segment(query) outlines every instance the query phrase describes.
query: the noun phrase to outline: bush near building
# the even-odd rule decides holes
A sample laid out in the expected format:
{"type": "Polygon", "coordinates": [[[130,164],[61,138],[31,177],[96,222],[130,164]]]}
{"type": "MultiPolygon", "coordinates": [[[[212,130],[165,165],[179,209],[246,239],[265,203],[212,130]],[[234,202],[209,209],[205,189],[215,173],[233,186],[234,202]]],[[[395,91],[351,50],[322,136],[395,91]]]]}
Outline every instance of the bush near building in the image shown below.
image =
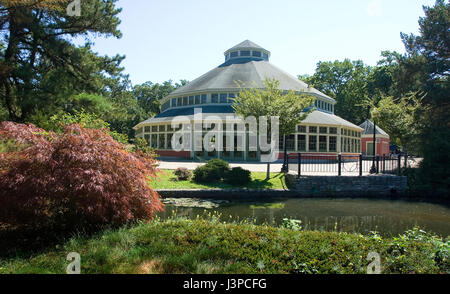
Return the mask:
{"type": "Polygon", "coordinates": [[[234,186],[244,186],[251,182],[252,178],[251,177],[251,172],[240,167],[235,167],[225,173],[225,177],[224,180],[225,182],[234,186]]]}
{"type": "Polygon", "coordinates": [[[215,182],[220,181],[224,178],[226,171],[230,170],[229,164],[225,161],[218,159],[210,159],[205,165],[198,167],[194,170],[194,181],[200,183],[215,182]]]}
{"type": "Polygon", "coordinates": [[[190,180],[192,176],[192,172],[186,168],[180,167],[182,168],[177,168],[174,173],[177,177],[178,182],[179,181],[183,181],[190,180]]]}

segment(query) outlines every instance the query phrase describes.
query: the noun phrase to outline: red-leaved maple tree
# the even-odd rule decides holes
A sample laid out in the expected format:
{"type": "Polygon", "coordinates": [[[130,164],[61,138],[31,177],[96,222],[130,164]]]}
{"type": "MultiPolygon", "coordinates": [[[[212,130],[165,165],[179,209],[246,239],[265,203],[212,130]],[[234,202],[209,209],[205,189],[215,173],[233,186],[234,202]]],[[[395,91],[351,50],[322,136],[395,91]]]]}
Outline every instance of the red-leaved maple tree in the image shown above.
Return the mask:
{"type": "Polygon", "coordinates": [[[148,186],[148,178],[155,176],[156,168],[154,159],[142,153],[130,153],[103,130],[87,129],[77,125],[66,126],[62,134],[57,134],[43,130],[31,125],[18,124],[10,122],[1,122],[0,127],[0,143],[10,149],[0,153],[0,223],[18,227],[70,229],[106,225],[116,226],[134,221],[151,219],[155,212],[163,209],[159,194],[148,186]]]}

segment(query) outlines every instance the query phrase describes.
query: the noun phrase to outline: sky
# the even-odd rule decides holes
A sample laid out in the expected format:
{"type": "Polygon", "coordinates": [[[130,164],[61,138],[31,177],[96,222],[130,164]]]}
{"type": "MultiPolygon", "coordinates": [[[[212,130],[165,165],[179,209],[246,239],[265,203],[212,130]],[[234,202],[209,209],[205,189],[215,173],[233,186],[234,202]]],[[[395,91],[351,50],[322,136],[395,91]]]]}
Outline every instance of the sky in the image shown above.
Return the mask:
{"type": "Polygon", "coordinates": [[[122,39],[108,38],[95,38],[93,50],[103,55],[112,56],[118,54],[127,56],[122,64],[134,85],[150,81],[158,83],[168,80],[178,81],[184,79],[191,81],[216,67],[224,62],[224,51],[247,39],[271,51],[272,55],[270,62],[292,75],[313,74],[319,61],[332,61],[345,59],[360,60],[369,65],[376,65],[382,51],[386,50],[404,52],[404,47],[400,38],[400,32],[418,34],[418,19],[424,15],[422,5],[433,6],[435,0],[257,0],[229,0],[225,1],[211,0],[119,0],[118,5],[123,9],[119,16],[122,21],[119,28],[123,34],[122,39]]]}

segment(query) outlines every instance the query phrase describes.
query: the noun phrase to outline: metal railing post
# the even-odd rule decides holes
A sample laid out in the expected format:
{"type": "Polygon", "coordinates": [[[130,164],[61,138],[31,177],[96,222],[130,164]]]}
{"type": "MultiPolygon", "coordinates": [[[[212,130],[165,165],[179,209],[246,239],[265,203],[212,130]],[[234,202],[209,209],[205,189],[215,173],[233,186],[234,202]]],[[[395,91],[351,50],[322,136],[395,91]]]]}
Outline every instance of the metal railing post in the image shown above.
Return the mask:
{"type": "Polygon", "coordinates": [[[338,176],[341,176],[342,174],[342,156],[340,153],[338,156],[338,176]]]}
{"type": "Polygon", "coordinates": [[[382,173],[385,174],[386,174],[386,156],[387,155],[383,154],[382,165],[383,166],[382,169],[382,173]]]}
{"type": "Polygon", "coordinates": [[[408,155],[406,152],[405,154],[404,169],[407,169],[408,167],[408,155]]]}
{"type": "Polygon", "coordinates": [[[301,176],[301,153],[298,153],[298,178],[302,177],[301,176]]]}
{"type": "Polygon", "coordinates": [[[401,156],[399,153],[398,158],[398,174],[400,177],[401,173],[401,156]]]}
{"type": "Polygon", "coordinates": [[[284,173],[289,173],[289,156],[286,156],[286,153],[284,158],[286,159],[284,161],[286,165],[283,169],[282,167],[282,171],[284,168],[284,173]]]}
{"type": "Polygon", "coordinates": [[[363,174],[363,157],[361,153],[359,156],[359,176],[362,176],[363,174]]]}
{"type": "Polygon", "coordinates": [[[380,165],[380,157],[378,154],[376,157],[376,173],[379,174],[380,168],[379,169],[380,165]]]}

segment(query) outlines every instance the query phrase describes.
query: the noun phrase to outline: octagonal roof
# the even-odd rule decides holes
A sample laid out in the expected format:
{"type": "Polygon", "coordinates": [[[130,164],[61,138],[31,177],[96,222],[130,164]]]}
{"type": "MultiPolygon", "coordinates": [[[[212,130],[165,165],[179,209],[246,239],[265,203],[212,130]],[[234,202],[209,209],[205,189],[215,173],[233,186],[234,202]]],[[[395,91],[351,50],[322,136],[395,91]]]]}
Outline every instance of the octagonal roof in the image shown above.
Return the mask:
{"type": "MultiPolygon", "coordinates": [[[[172,92],[169,96],[187,95],[201,91],[224,91],[228,90],[237,91],[240,89],[240,84],[245,88],[265,88],[265,78],[275,79],[280,82],[280,89],[288,91],[293,90],[298,92],[311,93],[323,98],[334,104],[335,100],[314,88],[310,87],[305,83],[294,76],[289,74],[275,66],[266,60],[252,56],[246,57],[238,56],[240,57],[230,59],[221,65],[196,79],[184,86],[172,92]]],[[[266,50],[253,42],[247,40],[229,49],[226,53],[243,48],[247,48],[266,50]]]]}

